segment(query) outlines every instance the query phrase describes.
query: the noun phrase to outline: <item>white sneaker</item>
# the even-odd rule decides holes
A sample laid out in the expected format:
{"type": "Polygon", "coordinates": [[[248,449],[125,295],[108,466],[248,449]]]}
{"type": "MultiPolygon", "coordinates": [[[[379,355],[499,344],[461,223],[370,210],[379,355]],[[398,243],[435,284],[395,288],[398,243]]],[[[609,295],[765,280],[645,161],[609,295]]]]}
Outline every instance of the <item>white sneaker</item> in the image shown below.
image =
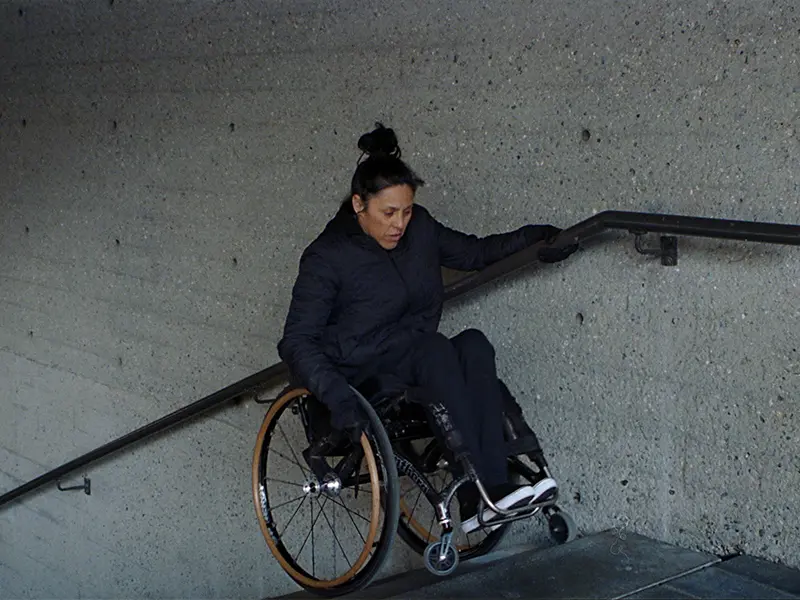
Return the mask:
{"type": "MultiPolygon", "coordinates": [[[[517,488],[515,491],[494,503],[500,509],[508,509],[512,507],[517,508],[537,501],[550,491],[557,489],[557,484],[552,478],[546,477],[538,482],[533,486],[528,485],[517,488]]],[[[482,527],[476,515],[460,524],[464,533],[469,533],[482,527]]],[[[486,508],[483,513],[484,523],[497,515],[490,509],[486,508]]],[[[491,532],[495,530],[501,526],[499,525],[483,527],[491,532]]]]}

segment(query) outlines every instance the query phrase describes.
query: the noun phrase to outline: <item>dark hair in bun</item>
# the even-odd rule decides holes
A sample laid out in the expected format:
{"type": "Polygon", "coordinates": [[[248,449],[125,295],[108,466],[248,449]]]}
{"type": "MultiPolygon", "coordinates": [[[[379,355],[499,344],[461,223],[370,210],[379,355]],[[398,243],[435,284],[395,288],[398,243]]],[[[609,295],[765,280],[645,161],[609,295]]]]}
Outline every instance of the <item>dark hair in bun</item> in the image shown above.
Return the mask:
{"type": "Polygon", "coordinates": [[[361,136],[358,142],[358,148],[366,155],[380,157],[393,157],[400,158],[401,153],[396,136],[393,129],[386,128],[380,123],[376,123],[376,129],[361,136]]]}
{"type": "Polygon", "coordinates": [[[418,187],[424,186],[424,181],[417,176],[400,157],[401,152],[395,132],[380,123],[376,123],[376,129],[364,134],[358,139],[358,147],[367,158],[359,162],[352,179],[350,196],[344,202],[345,206],[350,204],[350,200],[353,195],[359,195],[366,204],[370,197],[386,188],[398,185],[409,185],[415,193],[418,187]]]}

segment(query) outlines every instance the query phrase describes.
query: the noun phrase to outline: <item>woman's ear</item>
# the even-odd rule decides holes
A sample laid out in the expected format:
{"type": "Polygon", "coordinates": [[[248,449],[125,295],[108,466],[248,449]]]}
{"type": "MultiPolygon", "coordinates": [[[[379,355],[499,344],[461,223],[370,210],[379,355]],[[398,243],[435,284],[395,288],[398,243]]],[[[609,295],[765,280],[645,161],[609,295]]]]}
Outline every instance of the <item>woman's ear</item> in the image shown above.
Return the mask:
{"type": "Polygon", "coordinates": [[[365,209],[365,205],[362,199],[357,193],[352,196],[352,204],[355,214],[361,213],[365,209]]]}

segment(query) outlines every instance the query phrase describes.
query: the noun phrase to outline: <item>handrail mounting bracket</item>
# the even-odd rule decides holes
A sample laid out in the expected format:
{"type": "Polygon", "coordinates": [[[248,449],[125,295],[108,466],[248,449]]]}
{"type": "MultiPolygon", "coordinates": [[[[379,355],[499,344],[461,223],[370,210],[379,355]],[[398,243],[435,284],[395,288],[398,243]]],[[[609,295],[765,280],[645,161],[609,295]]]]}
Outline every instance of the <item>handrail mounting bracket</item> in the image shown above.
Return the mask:
{"type": "Polygon", "coordinates": [[[667,266],[677,266],[678,260],[678,245],[676,236],[664,235],[660,236],[660,244],[659,248],[645,248],[642,243],[642,239],[646,232],[639,230],[632,230],[631,232],[635,237],[635,248],[638,253],[645,255],[660,256],[662,265],[667,266]]]}
{"type": "Polygon", "coordinates": [[[62,486],[61,481],[57,482],[57,486],[58,490],[63,491],[79,490],[83,490],[86,495],[91,495],[91,480],[84,475],[84,480],[83,484],[68,487],[62,486]]]}

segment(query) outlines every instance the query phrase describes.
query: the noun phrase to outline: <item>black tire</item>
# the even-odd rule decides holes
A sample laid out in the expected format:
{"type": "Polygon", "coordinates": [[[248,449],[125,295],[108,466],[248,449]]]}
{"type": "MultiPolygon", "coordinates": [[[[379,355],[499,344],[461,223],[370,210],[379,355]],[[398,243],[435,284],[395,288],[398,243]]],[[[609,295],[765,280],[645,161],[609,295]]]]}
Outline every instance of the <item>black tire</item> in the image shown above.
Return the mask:
{"type": "Polygon", "coordinates": [[[259,523],[270,550],[285,572],[299,585],[310,593],[325,597],[333,597],[353,593],[368,586],[379,572],[388,557],[394,542],[400,515],[399,498],[399,480],[391,444],[384,428],[375,411],[361,395],[356,393],[370,423],[361,439],[362,447],[374,461],[371,468],[369,479],[372,490],[378,490],[379,500],[373,500],[370,522],[370,533],[364,541],[364,548],[359,558],[358,569],[352,576],[347,576],[353,569],[338,577],[325,580],[319,579],[298,564],[281,540],[274,523],[266,489],[266,469],[272,432],[287,407],[298,399],[311,394],[305,389],[291,389],[274,402],[263,421],[255,447],[252,473],[254,502],[259,523]],[[375,510],[377,501],[383,514],[383,525],[372,524],[372,519],[376,519],[375,510]],[[374,548],[370,555],[369,548],[374,548]]]}
{"type": "Polygon", "coordinates": [[[558,544],[564,544],[575,540],[578,532],[577,526],[570,514],[554,506],[546,515],[548,522],[548,527],[551,539],[558,544]]]}
{"type": "Polygon", "coordinates": [[[453,546],[448,547],[444,561],[440,562],[439,558],[442,542],[438,541],[429,545],[426,549],[423,555],[424,563],[427,570],[431,573],[437,576],[442,577],[448,576],[454,572],[458,566],[460,561],[460,555],[453,546]]]}

